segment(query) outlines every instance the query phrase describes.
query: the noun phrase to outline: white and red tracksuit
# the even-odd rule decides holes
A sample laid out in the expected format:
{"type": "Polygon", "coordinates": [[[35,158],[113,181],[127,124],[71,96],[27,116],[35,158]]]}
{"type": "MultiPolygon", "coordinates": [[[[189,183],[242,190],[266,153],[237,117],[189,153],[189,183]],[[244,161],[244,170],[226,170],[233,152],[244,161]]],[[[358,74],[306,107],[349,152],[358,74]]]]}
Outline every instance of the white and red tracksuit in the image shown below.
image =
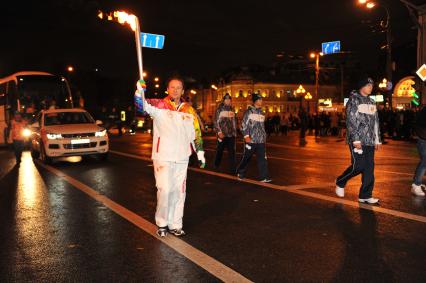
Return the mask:
{"type": "Polygon", "coordinates": [[[165,109],[160,109],[148,104],[145,100],[144,109],[153,119],[153,141],[152,156],[157,190],[157,207],[155,217],[157,227],[167,227],[170,229],[181,229],[183,216],[186,193],[186,180],[189,157],[192,152],[191,144],[193,143],[196,136],[194,126],[194,118],[192,114],[165,109]]]}

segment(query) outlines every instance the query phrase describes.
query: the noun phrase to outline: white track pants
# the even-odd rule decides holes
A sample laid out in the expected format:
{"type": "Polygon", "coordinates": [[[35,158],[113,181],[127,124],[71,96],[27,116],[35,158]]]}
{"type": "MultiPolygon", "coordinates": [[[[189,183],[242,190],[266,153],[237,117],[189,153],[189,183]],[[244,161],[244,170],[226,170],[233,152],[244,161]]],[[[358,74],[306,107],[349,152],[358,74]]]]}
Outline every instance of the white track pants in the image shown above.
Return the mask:
{"type": "Polygon", "coordinates": [[[182,229],[183,221],[184,206],[186,194],[186,181],[188,165],[188,161],[180,162],[181,163],[155,160],[153,161],[157,192],[157,205],[155,217],[156,225],[160,227],[169,227],[169,229],[182,229]]]}

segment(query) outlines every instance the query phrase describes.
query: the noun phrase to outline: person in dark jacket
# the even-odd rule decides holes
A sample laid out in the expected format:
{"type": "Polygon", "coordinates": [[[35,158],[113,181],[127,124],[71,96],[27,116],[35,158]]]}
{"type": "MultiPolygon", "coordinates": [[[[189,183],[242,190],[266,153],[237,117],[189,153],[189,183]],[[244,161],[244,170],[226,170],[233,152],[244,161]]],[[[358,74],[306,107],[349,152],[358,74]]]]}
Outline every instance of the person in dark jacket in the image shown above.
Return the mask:
{"type": "Polygon", "coordinates": [[[262,96],[255,92],[252,96],[253,105],[248,108],[244,114],[241,128],[244,138],[244,151],[242,159],[237,170],[237,175],[239,179],[243,179],[245,175],[249,162],[253,154],[256,154],[258,168],[261,182],[267,183],[271,182],[268,175],[268,169],[266,153],[266,142],[265,119],[265,114],[262,110],[262,96]]]}
{"type": "Polygon", "coordinates": [[[422,183],[422,179],[426,172],[426,104],[418,114],[415,127],[415,130],[418,137],[417,146],[420,158],[420,162],[417,165],[411,190],[414,195],[421,196],[425,196],[425,192],[422,190],[426,188],[422,183]]]}
{"type": "Polygon", "coordinates": [[[374,204],[378,203],[379,199],[372,197],[374,185],[374,156],[375,150],[378,150],[381,143],[380,139],[379,122],[378,114],[376,104],[369,96],[372,92],[374,81],[370,78],[364,78],[359,83],[359,91],[353,91],[346,106],[347,141],[350,150],[352,163],[336,181],[336,194],[340,197],[344,197],[344,189],[348,180],[362,173],[362,185],[359,194],[359,202],[363,203],[374,204]]]}
{"type": "Polygon", "coordinates": [[[223,98],[223,102],[219,105],[215,113],[214,120],[214,126],[217,136],[217,148],[214,165],[217,169],[220,165],[224,149],[227,148],[229,159],[229,167],[231,174],[235,174],[235,150],[236,128],[236,119],[234,110],[231,104],[232,100],[231,96],[227,93],[223,98]]]}

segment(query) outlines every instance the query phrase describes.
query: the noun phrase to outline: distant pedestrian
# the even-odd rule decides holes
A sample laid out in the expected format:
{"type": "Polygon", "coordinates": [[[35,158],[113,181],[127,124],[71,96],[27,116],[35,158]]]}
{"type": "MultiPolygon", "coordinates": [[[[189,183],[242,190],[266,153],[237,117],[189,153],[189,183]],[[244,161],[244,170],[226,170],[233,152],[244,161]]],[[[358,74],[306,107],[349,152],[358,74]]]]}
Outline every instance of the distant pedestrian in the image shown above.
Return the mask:
{"type": "Polygon", "coordinates": [[[249,106],[249,107],[244,114],[242,124],[242,131],[244,138],[244,151],[242,159],[237,169],[237,175],[239,179],[243,179],[245,176],[249,162],[254,153],[256,155],[258,168],[261,182],[267,183],[271,182],[268,175],[268,169],[266,153],[266,142],[265,119],[265,114],[262,110],[262,96],[256,93],[255,92],[252,96],[253,105],[249,106]]]}
{"type": "Polygon", "coordinates": [[[21,162],[21,158],[24,147],[24,137],[23,132],[25,128],[26,124],[22,117],[21,113],[17,112],[16,112],[11,122],[11,132],[13,143],[13,147],[16,159],[16,163],[18,164],[21,162]]]}
{"type": "Polygon", "coordinates": [[[231,104],[232,100],[231,95],[227,93],[223,98],[223,102],[219,105],[215,113],[214,122],[214,126],[217,136],[217,147],[214,166],[215,168],[219,168],[221,162],[224,149],[226,148],[228,153],[229,159],[229,169],[231,174],[235,174],[235,151],[236,127],[236,119],[234,110],[231,104]]]}
{"type": "Polygon", "coordinates": [[[342,175],[337,178],[336,183],[336,194],[340,197],[344,197],[344,189],[348,181],[357,175],[362,174],[362,185],[359,194],[359,202],[363,203],[374,204],[378,203],[379,199],[372,197],[374,185],[374,156],[375,150],[378,150],[380,145],[379,120],[375,101],[368,96],[372,93],[374,83],[371,78],[365,78],[360,81],[358,91],[353,91],[346,106],[347,122],[347,141],[350,149],[352,165],[348,167],[342,175]]]}
{"type": "Polygon", "coordinates": [[[423,189],[425,189],[425,185],[422,184],[422,180],[426,172],[426,106],[423,106],[422,110],[418,114],[416,122],[415,130],[418,137],[417,143],[417,147],[419,154],[420,158],[420,162],[418,164],[415,172],[414,179],[411,190],[414,195],[421,196],[425,196],[423,189]]]}

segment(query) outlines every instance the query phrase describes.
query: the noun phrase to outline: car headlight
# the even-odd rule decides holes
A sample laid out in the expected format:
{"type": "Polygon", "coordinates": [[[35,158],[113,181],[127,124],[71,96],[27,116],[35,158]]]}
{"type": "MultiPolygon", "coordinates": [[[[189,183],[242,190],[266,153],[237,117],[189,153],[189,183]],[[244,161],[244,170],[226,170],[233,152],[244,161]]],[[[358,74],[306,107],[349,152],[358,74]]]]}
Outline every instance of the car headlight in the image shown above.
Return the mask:
{"type": "Polygon", "coordinates": [[[60,134],[47,133],[47,135],[46,133],[47,139],[53,139],[51,140],[57,139],[61,139],[62,137],[62,135],[60,134]]]}
{"type": "Polygon", "coordinates": [[[105,128],[104,130],[100,131],[97,131],[95,134],[96,137],[104,137],[105,136],[107,132],[105,128]]]}
{"type": "Polygon", "coordinates": [[[32,133],[29,129],[26,128],[22,130],[22,136],[25,137],[30,137],[32,133]]]}

